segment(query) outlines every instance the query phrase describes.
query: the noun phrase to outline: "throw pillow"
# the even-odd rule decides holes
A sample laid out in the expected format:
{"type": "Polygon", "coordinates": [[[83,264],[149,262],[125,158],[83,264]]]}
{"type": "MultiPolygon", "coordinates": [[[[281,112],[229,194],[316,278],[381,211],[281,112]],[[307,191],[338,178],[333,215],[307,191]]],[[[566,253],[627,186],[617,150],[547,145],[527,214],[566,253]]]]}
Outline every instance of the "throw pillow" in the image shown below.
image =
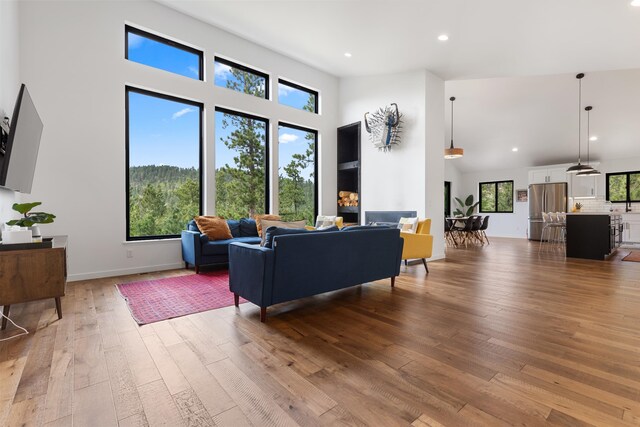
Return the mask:
{"type": "Polygon", "coordinates": [[[241,218],[239,222],[239,237],[258,237],[256,221],[252,219],[248,218],[241,218]]]}
{"type": "Polygon", "coordinates": [[[224,240],[233,238],[226,220],[219,217],[211,216],[196,216],[194,219],[201,233],[205,234],[210,240],[224,240]]]}
{"type": "MultiPolygon", "coordinates": [[[[261,219],[262,227],[263,232],[270,227],[276,227],[290,229],[304,229],[306,222],[305,220],[289,222],[286,222],[277,220],[273,220],[261,219]]],[[[265,245],[266,236],[266,232],[261,234],[261,246],[265,245]]]]}
{"type": "Polygon", "coordinates": [[[413,218],[409,218],[401,217],[398,226],[399,229],[404,232],[411,233],[415,234],[417,229],[418,222],[418,218],[417,217],[413,218]]]}
{"type": "Polygon", "coordinates": [[[319,230],[322,229],[336,225],[336,216],[328,216],[318,215],[316,219],[315,228],[319,230]]]}
{"type": "Polygon", "coordinates": [[[278,215],[262,214],[258,214],[260,215],[255,215],[254,218],[255,219],[257,232],[259,237],[263,237],[263,233],[262,232],[265,227],[263,227],[262,222],[264,220],[276,221],[280,221],[281,217],[278,215]]]}

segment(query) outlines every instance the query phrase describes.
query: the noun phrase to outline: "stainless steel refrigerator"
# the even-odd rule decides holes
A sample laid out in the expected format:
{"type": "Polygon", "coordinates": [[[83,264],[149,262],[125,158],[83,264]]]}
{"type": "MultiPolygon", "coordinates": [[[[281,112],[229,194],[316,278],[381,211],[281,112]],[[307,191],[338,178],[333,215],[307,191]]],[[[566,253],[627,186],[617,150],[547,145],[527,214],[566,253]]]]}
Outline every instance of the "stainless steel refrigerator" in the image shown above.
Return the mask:
{"type": "Polygon", "coordinates": [[[567,183],[548,183],[546,184],[530,184],[528,190],[529,214],[529,219],[528,236],[529,240],[540,240],[543,226],[543,221],[542,212],[566,212],[568,204],[568,196],[567,183]]]}

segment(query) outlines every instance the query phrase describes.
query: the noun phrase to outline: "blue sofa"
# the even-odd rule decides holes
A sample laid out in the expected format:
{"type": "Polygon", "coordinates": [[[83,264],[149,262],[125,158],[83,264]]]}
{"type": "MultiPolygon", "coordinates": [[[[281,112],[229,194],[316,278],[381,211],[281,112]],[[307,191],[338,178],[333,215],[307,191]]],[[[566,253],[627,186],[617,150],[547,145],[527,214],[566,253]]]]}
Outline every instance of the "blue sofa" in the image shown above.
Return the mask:
{"type": "Polygon", "coordinates": [[[187,269],[191,265],[195,267],[196,274],[200,272],[200,266],[206,265],[227,264],[229,260],[228,250],[229,246],[232,242],[241,242],[247,244],[260,244],[261,239],[258,235],[255,220],[246,218],[238,220],[227,220],[233,239],[210,241],[208,237],[200,232],[194,220],[191,220],[187,225],[187,230],[183,230],[181,235],[182,251],[183,260],[187,269]]]}
{"type": "Polygon", "coordinates": [[[231,243],[229,247],[229,277],[230,289],[234,294],[237,307],[240,296],[261,307],[261,322],[266,321],[266,308],[272,305],[315,295],[389,277],[393,287],[395,276],[399,275],[403,244],[398,228],[356,226],[347,227],[340,231],[280,235],[273,238],[273,248],[254,246],[238,242],[231,243]]]}

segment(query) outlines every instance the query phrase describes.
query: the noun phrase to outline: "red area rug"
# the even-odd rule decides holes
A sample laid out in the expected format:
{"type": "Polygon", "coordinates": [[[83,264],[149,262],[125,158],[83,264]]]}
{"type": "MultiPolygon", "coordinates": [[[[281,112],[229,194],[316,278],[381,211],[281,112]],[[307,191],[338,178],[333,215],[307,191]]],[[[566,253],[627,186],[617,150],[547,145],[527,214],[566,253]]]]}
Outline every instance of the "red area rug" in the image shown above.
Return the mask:
{"type": "Polygon", "coordinates": [[[623,258],[623,261],[640,262],[640,252],[636,251],[631,251],[628,255],[623,258]]]}
{"type": "MultiPolygon", "coordinates": [[[[147,324],[209,310],[234,305],[233,293],[229,291],[229,281],[228,270],[151,280],[134,282],[115,285],[119,292],[126,301],[132,316],[139,325],[147,324]]],[[[240,302],[246,302],[242,298],[240,302]]]]}

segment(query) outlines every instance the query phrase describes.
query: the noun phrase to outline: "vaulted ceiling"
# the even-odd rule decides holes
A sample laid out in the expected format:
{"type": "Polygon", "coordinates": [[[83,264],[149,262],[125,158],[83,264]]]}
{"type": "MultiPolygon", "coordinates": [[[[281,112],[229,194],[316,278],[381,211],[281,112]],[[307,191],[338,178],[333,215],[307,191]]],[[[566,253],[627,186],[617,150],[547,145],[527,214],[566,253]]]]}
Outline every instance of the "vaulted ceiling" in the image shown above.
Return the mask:
{"type": "Polygon", "coordinates": [[[446,95],[456,95],[456,144],[465,148],[466,156],[455,163],[464,171],[530,166],[574,161],[577,156],[577,72],[587,73],[584,83],[584,105],[593,104],[592,129],[601,139],[592,145],[594,159],[602,160],[640,155],[640,7],[631,6],[630,0],[269,0],[156,0],[170,7],[337,76],[350,76],[390,73],[415,69],[428,69],[446,80],[446,95]],[[448,34],[449,41],[436,40],[440,34],[448,34]],[[517,154],[510,150],[518,146],[517,154]]]}

